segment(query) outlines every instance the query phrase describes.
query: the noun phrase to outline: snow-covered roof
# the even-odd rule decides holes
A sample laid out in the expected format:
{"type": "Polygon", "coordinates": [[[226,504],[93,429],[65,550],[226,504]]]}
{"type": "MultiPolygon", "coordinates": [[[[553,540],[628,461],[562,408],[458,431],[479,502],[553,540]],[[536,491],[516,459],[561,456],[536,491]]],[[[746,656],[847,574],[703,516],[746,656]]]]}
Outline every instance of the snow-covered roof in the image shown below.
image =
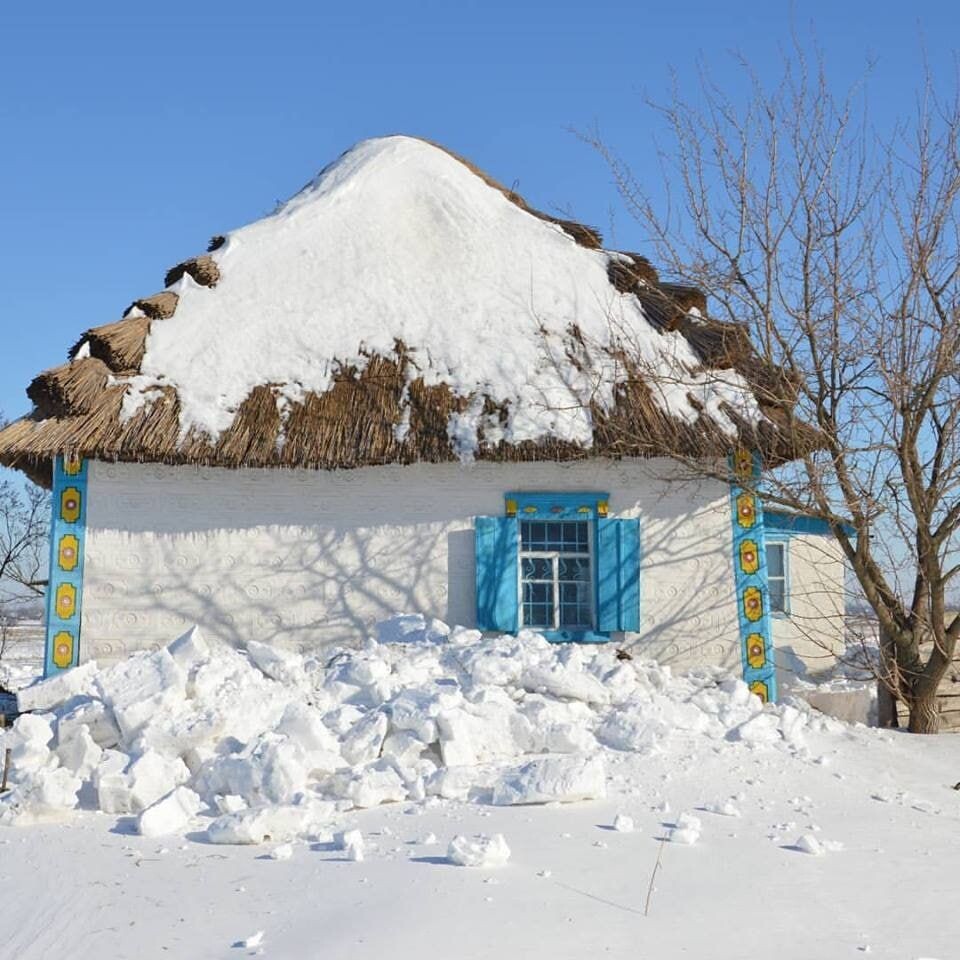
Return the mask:
{"type": "Polygon", "coordinates": [[[689,452],[715,453],[746,438],[754,445],[781,432],[764,415],[741,338],[717,336],[718,326],[665,285],[641,257],[602,250],[596,231],[534,211],[519,197],[441,147],[416,138],[393,136],[358,143],[272,214],[214,240],[210,252],[171,269],[164,292],[136,302],[121,321],[88,331],[73,350],[71,362],[39,376],[30,387],[35,413],[0,433],[0,460],[41,460],[62,449],[105,458],[331,467],[458,458],[545,459],[611,454],[646,455],[666,452],[667,440],[689,452]]]}

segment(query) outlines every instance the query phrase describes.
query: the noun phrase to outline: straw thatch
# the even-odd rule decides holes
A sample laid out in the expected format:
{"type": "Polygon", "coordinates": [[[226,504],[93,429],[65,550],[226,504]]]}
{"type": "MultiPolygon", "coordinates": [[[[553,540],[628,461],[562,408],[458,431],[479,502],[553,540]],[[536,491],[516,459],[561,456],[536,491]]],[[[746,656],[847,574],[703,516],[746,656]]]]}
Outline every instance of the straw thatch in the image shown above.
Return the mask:
{"type": "Polygon", "coordinates": [[[145,298],[136,300],[128,309],[127,313],[138,310],[151,319],[165,319],[174,315],[179,299],[178,295],[173,291],[165,290],[145,298]]]}
{"type": "Polygon", "coordinates": [[[609,279],[613,286],[621,293],[637,293],[644,286],[656,288],[659,283],[658,273],[645,256],[633,253],[624,253],[618,258],[613,256],[609,261],[607,270],[609,279]]]}
{"type": "Polygon", "coordinates": [[[209,255],[202,255],[187,260],[178,264],[167,271],[164,282],[167,287],[174,285],[186,274],[192,277],[195,282],[203,286],[214,287],[220,278],[219,269],[215,261],[209,255]]]}
{"type": "Polygon", "coordinates": [[[72,360],[66,364],[46,371],[37,376],[27,388],[27,394],[38,410],[43,410],[48,416],[67,417],[89,413],[100,401],[111,374],[110,368],[100,359],[92,357],[72,360]]]}
{"type": "MultiPolygon", "coordinates": [[[[296,404],[282,398],[280,384],[255,387],[238,409],[231,427],[215,440],[192,433],[181,437],[178,399],[174,388],[164,387],[129,418],[123,418],[124,378],[139,372],[150,327],[173,315],[179,299],[173,290],[136,300],[123,320],[89,329],[70,352],[71,361],[37,376],[26,391],[35,406],[31,414],[0,431],[0,463],[16,466],[37,479],[49,478],[49,463],[56,453],[67,452],[107,460],[207,464],[227,467],[258,466],[345,468],[391,463],[442,462],[456,459],[447,433],[450,414],[464,411],[473,398],[456,396],[446,385],[424,384],[408,362],[407,347],[398,342],[390,356],[371,356],[361,372],[345,366],[324,395],[309,394],[296,404]]],[[[818,445],[814,431],[785,419],[768,401],[791,396],[794,391],[782,372],[763,363],[753,349],[744,327],[708,318],[704,295],[694,288],[661,282],[654,267],[641,254],[610,254],[608,277],[617,291],[638,297],[651,324],[664,331],[679,331],[702,360],[701,370],[737,370],[753,387],[768,420],[757,425],[739,421],[740,442],[760,450],[769,463],[784,462],[818,445]]],[[[645,373],[625,351],[615,358],[626,373],[612,411],[593,407],[594,446],[589,449],[554,440],[513,444],[481,441],[477,458],[498,461],[566,460],[600,456],[725,456],[732,440],[705,416],[694,425],[665,414],[653,400],[645,373]]],[[[460,157],[456,158],[522,210],[556,225],[585,248],[598,249],[603,241],[595,229],[543,213],[460,157]]],[[[165,275],[169,287],[187,274],[196,282],[213,287],[220,278],[216,262],[206,254],[179,263],[165,275]]],[[[486,397],[484,413],[504,423],[507,413],[486,397]]],[[[217,235],[208,249],[217,250],[226,240],[217,235]]]]}
{"type": "Polygon", "coordinates": [[[70,351],[69,355],[70,359],[75,358],[83,345],[87,346],[90,356],[100,359],[115,373],[128,373],[138,371],[145,350],[146,338],[151,320],[145,315],[132,317],[91,329],[86,332],[70,351]]]}

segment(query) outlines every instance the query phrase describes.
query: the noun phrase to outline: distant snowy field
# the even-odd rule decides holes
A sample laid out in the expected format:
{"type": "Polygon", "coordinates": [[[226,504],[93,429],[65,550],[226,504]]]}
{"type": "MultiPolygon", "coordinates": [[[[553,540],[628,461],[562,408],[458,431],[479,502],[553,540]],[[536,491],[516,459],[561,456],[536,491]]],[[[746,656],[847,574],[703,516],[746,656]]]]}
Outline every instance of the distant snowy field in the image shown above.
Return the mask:
{"type": "Polygon", "coordinates": [[[953,908],[960,837],[960,736],[918,737],[829,721],[796,705],[763,708],[734,681],[706,673],[675,678],[657,665],[615,661],[612,649],[553,648],[531,636],[481,644],[471,630],[438,635],[426,629],[342,655],[320,667],[255,649],[248,655],[206,650],[201,637],[89,676],[49,715],[53,732],[7,734],[17,757],[16,791],[0,807],[0,882],[0,957],[345,958],[491,957],[756,958],[955,958],[960,927],[953,908]],[[200,807],[167,835],[141,836],[169,818],[170,796],[191,793],[200,807]],[[147,715],[131,709],[128,692],[154,685],[166,700],[147,715]],[[223,843],[253,829],[267,817],[275,834],[256,845],[223,843]],[[72,776],[80,789],[80,809],[68,809],[70,790],[72,776]],[[551,797],[597,796],[587,801],[527,803],[551,797]],[[165,776],[181,784],[157,802],[165,776]],[[190,759],[179,775],[170,764],[172,755],[190,759]],[[70,733],[79,716],[88,734],[70,733]]]}
{"type": "Polygon", "coordinates": [[[30,682],[43,673],[43,649],[44,639],[43,626],[40,622],[24,621],[11,628],[0,662],[0,686],[12,690],[16,690],[30,682]]]}

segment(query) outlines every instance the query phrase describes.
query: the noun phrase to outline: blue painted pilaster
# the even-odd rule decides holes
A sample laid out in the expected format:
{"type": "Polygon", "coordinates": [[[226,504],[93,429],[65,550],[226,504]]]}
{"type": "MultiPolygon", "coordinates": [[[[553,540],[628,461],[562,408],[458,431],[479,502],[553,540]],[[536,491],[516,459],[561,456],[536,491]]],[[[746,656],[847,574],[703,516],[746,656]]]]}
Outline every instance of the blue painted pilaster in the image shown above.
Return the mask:
{"type": "Polygon", "coordinates": [[[57,456],[54,463],[50,548],[49,580],[46,599],[46,627],[44,676],[48,677],[78,665],[80,645],[86,515],[87,511],[87,463],[80,458],[57,456]]]}
{"type": "Polygon", "coordinates": [[[730,486],[731,496],[735,585],[741,646],[743,676],[751,691],[767,702],[776,702],[777,695],[768,594],[763,509],[755,490],[761,473],[759,454],[741,450],[733,454],[731,461],[733,475],[730,486]]]}

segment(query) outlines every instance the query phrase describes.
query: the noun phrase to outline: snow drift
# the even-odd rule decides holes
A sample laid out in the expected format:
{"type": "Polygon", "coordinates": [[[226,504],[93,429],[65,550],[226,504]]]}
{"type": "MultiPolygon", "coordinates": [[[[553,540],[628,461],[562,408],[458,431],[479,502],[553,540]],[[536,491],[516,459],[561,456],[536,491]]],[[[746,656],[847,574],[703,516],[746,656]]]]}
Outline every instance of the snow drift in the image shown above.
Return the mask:
{"type": "Polygon", "coordinates": [[[606,795],[605,759],[614,751],[645,753],[665,750],[672,740],[732,741],[748,749],[803,751],[803,730],[811,718],[792,707],[763,706],[742,682],[710,668],[679,677],[653,662],[619,661],[612,646],[553,645],[532,632],[490,640],[477,632],[407,615],[383,623],[362,649],[331,650],[323,659],[302,656],[253,642],[245,652],[206,641],[197,627],[161,650],[136,654],[104,670],[91,663],[23,690],[19,699],[26,712],[2,738],[0,746],[12,748],[11,791],[0,799],[0,822],[12,824],[65,815],[78,807],[137,818],[139,832],[151,836],[180,832],[202,822],[210,841],[228,843],[282,841],[323,832],[344,812],[391,802],[425,802],[434,797],[506,805],[597,799],[606,795]]]}

